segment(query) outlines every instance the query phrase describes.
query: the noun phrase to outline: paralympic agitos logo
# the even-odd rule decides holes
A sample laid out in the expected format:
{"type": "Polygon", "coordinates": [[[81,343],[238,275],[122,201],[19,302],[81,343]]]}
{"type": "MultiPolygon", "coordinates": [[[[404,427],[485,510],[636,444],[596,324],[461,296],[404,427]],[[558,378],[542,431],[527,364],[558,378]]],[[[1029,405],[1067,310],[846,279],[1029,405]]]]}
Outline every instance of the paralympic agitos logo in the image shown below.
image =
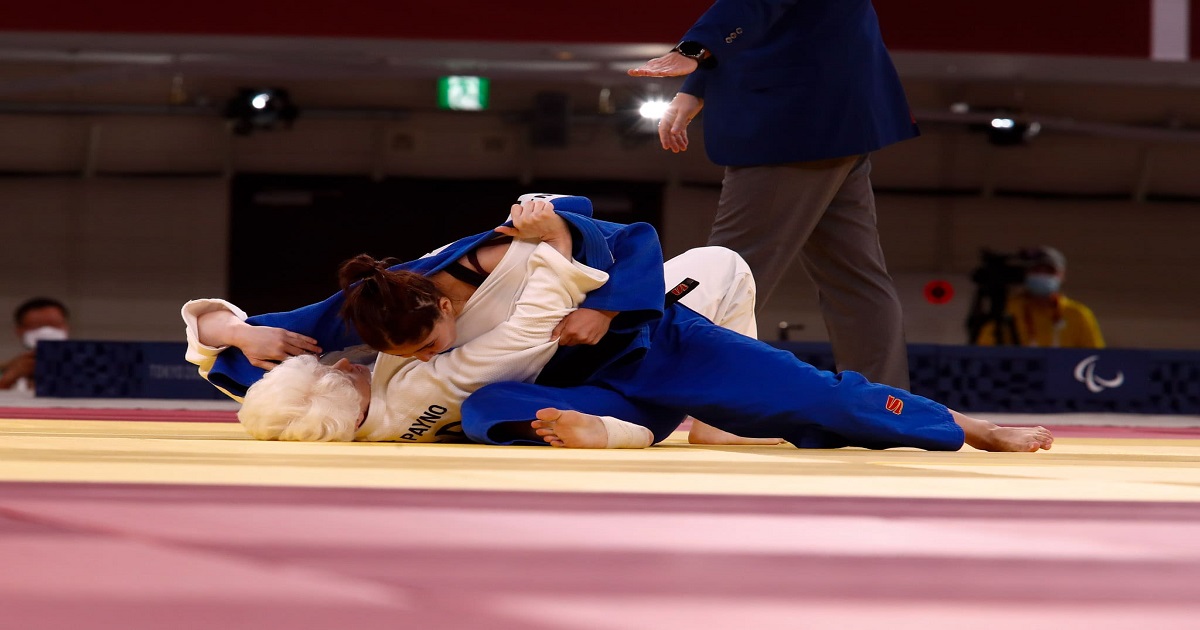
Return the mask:
{"type": "Polygon", "coordinates": [[[1124,373],[1119,370],[1113,378],[1103,378],[1096,375],[1096,364],[1099,359],[1099,355],[1091,355],[1079,362],[1074,369],[1074,378],[1085,385],[1091,393],[1099,393],[1106,389],[1114,389],[1123,385],[1125,380],[1124,373]]]}

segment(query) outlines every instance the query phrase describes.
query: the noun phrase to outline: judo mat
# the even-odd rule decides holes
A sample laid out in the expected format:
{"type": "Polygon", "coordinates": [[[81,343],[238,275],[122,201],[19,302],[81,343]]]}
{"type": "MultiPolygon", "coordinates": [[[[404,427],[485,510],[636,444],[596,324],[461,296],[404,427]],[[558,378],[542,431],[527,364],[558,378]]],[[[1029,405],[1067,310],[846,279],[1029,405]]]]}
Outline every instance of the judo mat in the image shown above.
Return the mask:
{"type": "Polygon", "coordinates": [[[0,627],[26,629],[356,628],[623,629],[704,628],[1196,628],[1200,613],[1200,427],[1057,426],[1054,449],[1039,453],[801,450],[788,446],[724,447],[688,445],[682,432],[652,449],[609,451],[463,445],[261,443],[247,438],[228,411],[3,409],[0,431],[0,627]]]}

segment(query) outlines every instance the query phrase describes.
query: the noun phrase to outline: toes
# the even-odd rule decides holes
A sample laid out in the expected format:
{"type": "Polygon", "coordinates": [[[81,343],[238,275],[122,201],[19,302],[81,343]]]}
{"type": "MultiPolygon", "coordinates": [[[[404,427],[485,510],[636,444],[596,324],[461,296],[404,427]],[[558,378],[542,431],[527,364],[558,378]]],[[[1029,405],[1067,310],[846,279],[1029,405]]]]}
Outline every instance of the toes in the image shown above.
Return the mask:
{"type": "Polygon", "coordinates": [[[560,418],[562,412],[560,410],[553,408],[545,408],[537,411],[536,416],[539,420],[548,421],[554,421],[560,418]]]}

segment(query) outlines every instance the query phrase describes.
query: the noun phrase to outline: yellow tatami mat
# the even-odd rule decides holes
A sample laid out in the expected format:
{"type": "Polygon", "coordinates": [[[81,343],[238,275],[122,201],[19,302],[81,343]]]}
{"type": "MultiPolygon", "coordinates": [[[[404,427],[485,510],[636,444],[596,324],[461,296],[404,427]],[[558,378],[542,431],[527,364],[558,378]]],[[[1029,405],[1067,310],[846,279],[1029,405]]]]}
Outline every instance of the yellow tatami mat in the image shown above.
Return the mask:
{"type": "Polygon", "coordinates": [[[662,445],[643,450],[587,451],[533,447],[492,447],[472,445],[328,444],[264,442],[252,440],[234,423],[29,420],[0,420],[0,481],[167,483],[430,489],[886,497],[1200,502],[1200,439],[1135,439],[1059,437],[1051,452],[1011,454],[985,453],[967,448],[957,453],[935,453],[912,450],[869,451],[860,449],[800,450],[787,445],[766,447],[717,447],[689,445],[681,432],[662,445]]]}

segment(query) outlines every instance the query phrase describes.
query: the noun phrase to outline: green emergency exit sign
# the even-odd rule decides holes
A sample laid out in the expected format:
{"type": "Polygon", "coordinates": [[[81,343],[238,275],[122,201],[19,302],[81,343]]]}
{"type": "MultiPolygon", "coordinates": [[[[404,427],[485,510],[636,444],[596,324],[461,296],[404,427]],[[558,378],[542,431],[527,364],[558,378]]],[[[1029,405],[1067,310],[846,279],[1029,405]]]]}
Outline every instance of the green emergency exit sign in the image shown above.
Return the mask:
{"type": "Polygon", "coordinates": [[[489,89],[489,82],[487,78],[472,76],[445,76],[438,79],[438,105],[440,109],[478,111],[486,109],[488,105],[489,89]]]}

